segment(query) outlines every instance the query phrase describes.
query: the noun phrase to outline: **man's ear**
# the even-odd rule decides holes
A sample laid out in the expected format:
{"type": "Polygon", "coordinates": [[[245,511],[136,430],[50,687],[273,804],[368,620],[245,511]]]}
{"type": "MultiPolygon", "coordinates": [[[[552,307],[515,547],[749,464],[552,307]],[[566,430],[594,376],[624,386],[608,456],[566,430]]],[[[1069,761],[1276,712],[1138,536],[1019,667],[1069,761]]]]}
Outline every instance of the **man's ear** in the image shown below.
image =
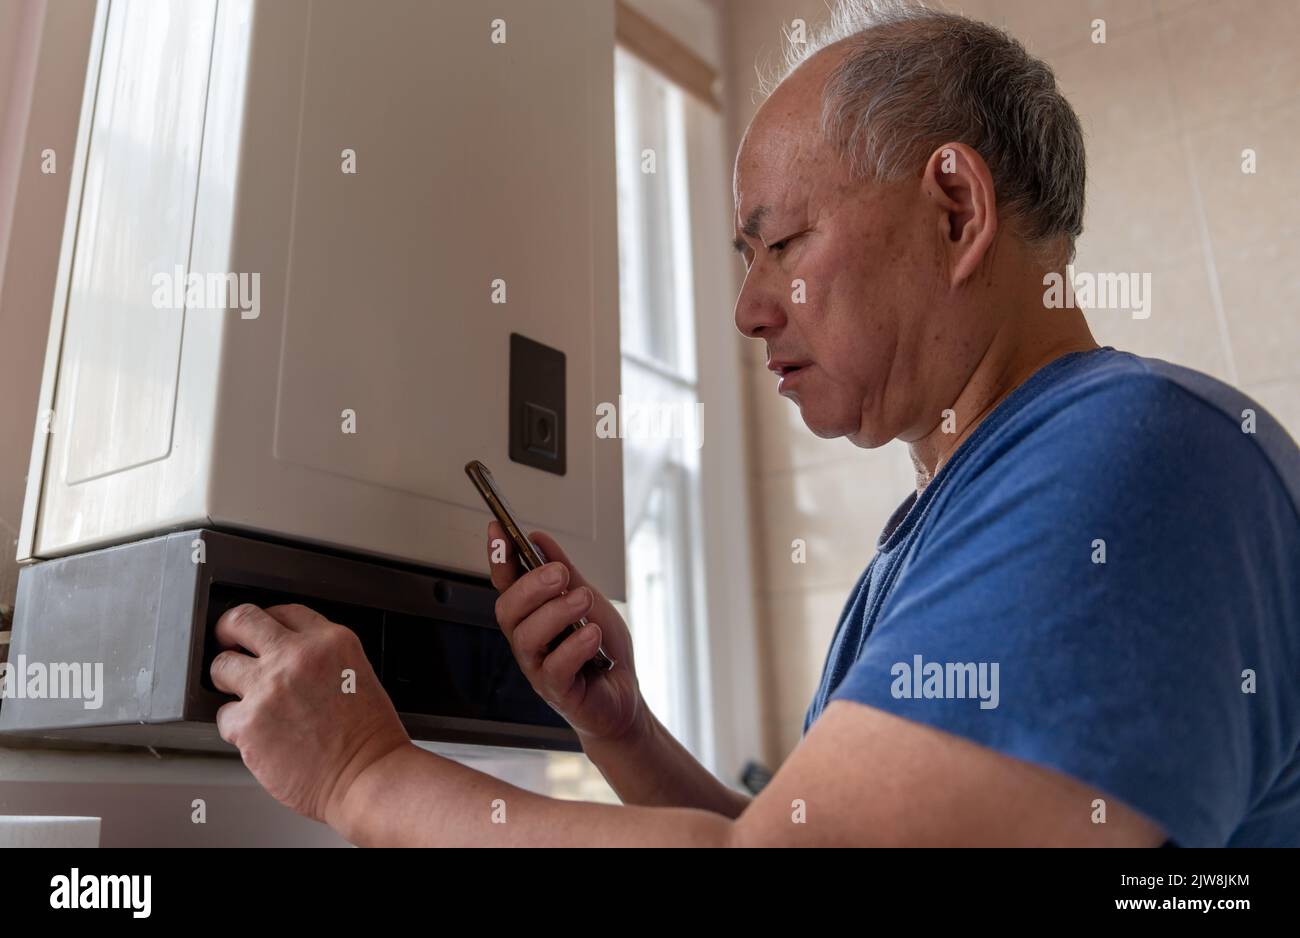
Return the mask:
{"type": "Polygon", "coordinates": [[[922,180],[922,189],[938,208],[938,234],[948,259],[950,285],[955,287],[971,276],[992,249],[998,229],[996,197],[990,171],[982,157],[967,145],[954,142],[944,144],[933,152],[925,167],[922,180]]]}

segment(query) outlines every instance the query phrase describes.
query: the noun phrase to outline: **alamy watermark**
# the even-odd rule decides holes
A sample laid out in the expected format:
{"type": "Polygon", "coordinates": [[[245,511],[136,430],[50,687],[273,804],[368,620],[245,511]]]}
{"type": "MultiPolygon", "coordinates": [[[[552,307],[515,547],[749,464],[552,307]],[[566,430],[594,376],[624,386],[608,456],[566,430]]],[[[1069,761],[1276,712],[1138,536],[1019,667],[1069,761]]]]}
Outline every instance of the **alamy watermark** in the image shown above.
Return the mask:
{"type": "Polygon", "coordinates": [[[102,708],[104,687],[103,674],[104,666],[102,662],[29,662],[24,654],[19,654],[15,661],[0,662],[0,699],[82,699],[84,709],[95,710],[102,708]]]}
{"type": "Polygon", "coordinates": [[[172,271],[155,273],[151,281],[153,287],[152,304],[157,309],[223,310],[239,309],[242,319],[257,319],[260,314],[260,273],[214,272],[210,273],[186,272],[183,266],[177,264],[172,271]]]}
{"type": "Polygon", "coordinates": [[[601,439],[645,439],[681,440],[696,449],[701,449],[703,441],[703,403],[684,401],[644,401],[626,398],[620,394],[617,405],[611,402],[600,402],[595,409],[595,435],[601,439]]]}
{"type": "Polygon", "coordinates": [[[117,909],[130,910],[133,918],[149,918],[151,913],[151,874],[82,874],[78,867],[73,867],[67,875],[56,875],[51,880],[50,906],[54,909],[73,910],[94,910],[117,909]]]}
{"type": "Polygon", "coordinates": [[[916,654],[911,663],[900,661],[891,666],[891,695],[896,699],[978,699],[980,709],[997,709],[1000,699],[999,676],[999,664],[995,662],[924,662],[921,655],[916,654]]]}
{"type": "Polygon", "coordinates": [[[1132,319],[1148,319],[1151,313],[1152,274],[1148,272],[1105,272],[1101,273],[1077,272],[1073,265],[1067,265],[1064,277],[1060,272],[1047,273],[1042,280],[1046,289],[1042,298],[1046,308],[1063,308],[1123,310],[1131,311],[1132,319]]]}

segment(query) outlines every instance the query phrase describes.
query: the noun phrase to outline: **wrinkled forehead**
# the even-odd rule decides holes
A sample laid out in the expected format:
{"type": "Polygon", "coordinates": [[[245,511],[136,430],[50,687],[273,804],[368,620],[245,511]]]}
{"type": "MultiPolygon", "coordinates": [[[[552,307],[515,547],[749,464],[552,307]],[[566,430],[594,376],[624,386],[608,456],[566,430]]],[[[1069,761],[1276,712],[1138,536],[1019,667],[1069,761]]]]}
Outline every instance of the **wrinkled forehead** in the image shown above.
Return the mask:
{"type": "Polygon", "coordinates": [[[750,237],[756,237],[755,223],[767,218],[806,211],[826,193],[834,191],[843,184],[841,167],[833,149],[826,144],[815,121],[808,127],[793,119],[789,124],[765,126],[754,125],[738,152],[733,177],[733,194],[736,230],[750,237]]]}
{"type": "Polygon", "coordinates": [[[840,161],[821,130],[822,94],[826,75],[835,58],[824,53],[807,62],[781,84],[757,111],[738,148],[733,174],[733,197],[739,224],[762,206],[789,207],[789,203],[805,201],[823,184],[838,182],[840,161]]]}

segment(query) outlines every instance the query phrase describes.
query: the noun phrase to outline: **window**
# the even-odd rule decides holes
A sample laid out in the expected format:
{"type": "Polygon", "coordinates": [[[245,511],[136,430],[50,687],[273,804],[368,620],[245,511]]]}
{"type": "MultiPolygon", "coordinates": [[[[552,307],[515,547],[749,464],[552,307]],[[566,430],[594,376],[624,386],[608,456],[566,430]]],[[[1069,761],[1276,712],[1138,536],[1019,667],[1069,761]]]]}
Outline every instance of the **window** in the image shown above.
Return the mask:
{"type": "MultiPolygon", "coordinates": [[[[678,23],[674,36],[618,3],[620,47],[614,55],[619,238],[622,396],[618,415],[643,432],[623,433],[627,605],[622,609],[633,636],[639,681],[649,706],[669,731],[725,782],[736,785],[745,762],[761,754],[761,734],[741,373],[742,342],[731,318],[737,287],[727,170],[730,160],[710,67],[677,38],[689,34],[705,51],[719,36],[716,12],[709,3],[637,1],[635,7],[656,10],[661,22],[678,23]],[[676,427],[633,422],[629,412],[640,405],[677,420],[676,427]],[[628,51],[637,48],[665,67],[662,72],[628,51]],[[654,53],[676,45],[667,59],[654,53]]],[[[554,757],[548,782],[559,797],[590,797],[601,788],[595,768],[585,761],[575,768],[554,757]]]]}
{"type": "Polygon", "coordinates": [[[695,438],[700,397],[696,365],[694,288],[684,92],[639,59],[620,49],[615,58],[622,369],[621,415],[628,421],[624,441],[624,500],[629,626],[632,632],[641,687],[648,704],[665,726],[688,748],[699,753],[702,743],[701,668],[695,652],[697,625],[703,621],[700,490],[700,468],[695,438]]]}

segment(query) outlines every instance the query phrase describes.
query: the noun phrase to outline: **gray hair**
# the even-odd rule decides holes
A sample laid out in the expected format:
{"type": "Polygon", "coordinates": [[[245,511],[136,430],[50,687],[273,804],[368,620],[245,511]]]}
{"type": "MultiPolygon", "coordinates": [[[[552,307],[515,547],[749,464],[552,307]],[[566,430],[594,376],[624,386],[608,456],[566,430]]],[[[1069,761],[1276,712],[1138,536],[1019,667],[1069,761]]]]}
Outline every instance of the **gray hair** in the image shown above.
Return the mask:
{"type": "Polygon", "coordinates": [[[842,41],[847,53],[829,76],[824,90],[821,123],[826,137],[843,155],[854,178],[891,182],[915,173],[935,148],[946,142],[963,142],[981,155],[990,169],[1001,214],[1014,222],[1022,238],[1046,264],[1073,260],[1075,238],[1082,233],[1085,202],[1085,148],[1079,119],[1057,86],[1052,70],[1001,29],[964,17],[900,0],[840,0],[826,24],[799,43],[787,31],[784,63],[777,76],[764,78],[762,89],[768,94],[806,60],[842,41]]]}

